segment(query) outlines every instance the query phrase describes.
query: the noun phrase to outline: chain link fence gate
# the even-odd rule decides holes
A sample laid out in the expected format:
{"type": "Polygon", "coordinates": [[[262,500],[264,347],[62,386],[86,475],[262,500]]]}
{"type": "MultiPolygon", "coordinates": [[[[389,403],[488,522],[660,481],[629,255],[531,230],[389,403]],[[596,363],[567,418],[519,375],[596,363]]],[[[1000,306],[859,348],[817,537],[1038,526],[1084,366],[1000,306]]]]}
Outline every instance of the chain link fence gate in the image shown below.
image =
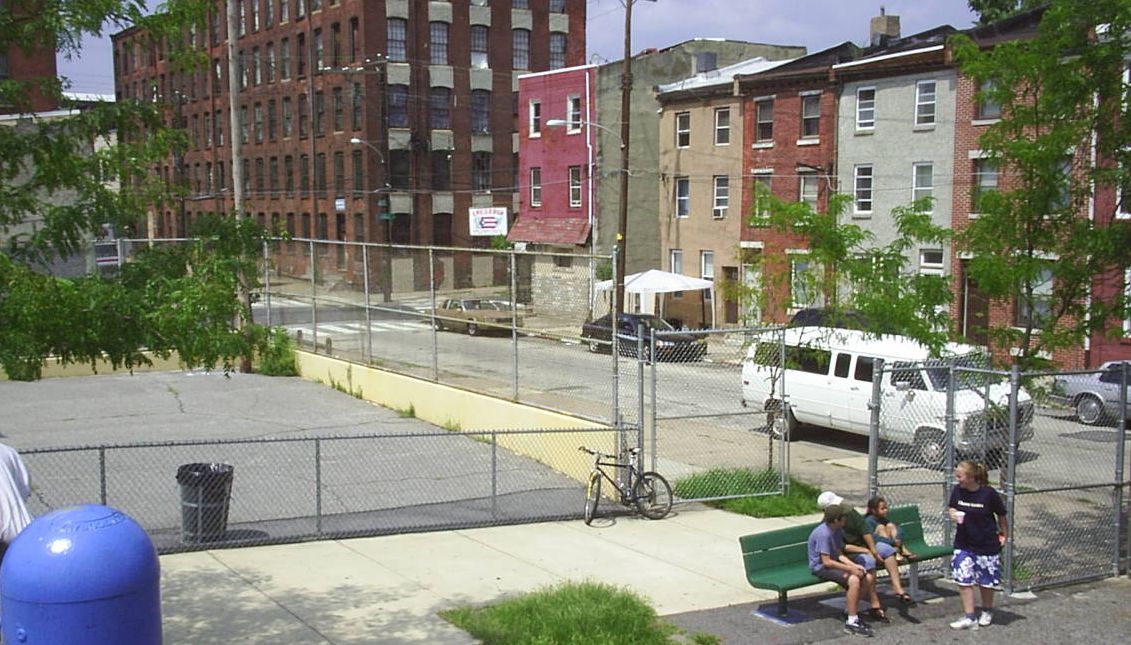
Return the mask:
{"type": "MultiPolygon", "coordinates": [[[[870,405],[869,496],[881,494],[893,505],[918,504],[928,542],[950,544],[954,530],[945,512],[954,479],[954,465],[967,458],[984,463],[990,471],[990,483],[1002,495],[1010,518],[1010,538],[1003,552],[1003,584],[1007,591],[1037,588],[1112,575],[1120,569],[1121,532],[1126,525],[1125,412],[1110,431],[1083,430],[1062,396],[1064,374],[1008,372],[984,368],[972,357],[944,361],[875,363],[870,405]]],[[[925,563],[926,571],[943,572],[942,562],[925,563]]]]}
{"type": "MultiPolygon", "coordinates": [[[[649,466],[669,478],[677,497],[687,502],[784,493],[788,484],[788,444],[783,440],[784,416],[765,405],[768,399],[749,400],[745,392],[745,364],[753,365],[753,353],[766,352],[780,364],[782,341],[779,329],[748,328],[683,331],[651,330],[642,343],[641,365],[647,364],[647,400],[640,406],[647,409],[649,466]]],[[[780,390],[783,375],[781,370],[772,372],[770,385],[780,390]]]]}

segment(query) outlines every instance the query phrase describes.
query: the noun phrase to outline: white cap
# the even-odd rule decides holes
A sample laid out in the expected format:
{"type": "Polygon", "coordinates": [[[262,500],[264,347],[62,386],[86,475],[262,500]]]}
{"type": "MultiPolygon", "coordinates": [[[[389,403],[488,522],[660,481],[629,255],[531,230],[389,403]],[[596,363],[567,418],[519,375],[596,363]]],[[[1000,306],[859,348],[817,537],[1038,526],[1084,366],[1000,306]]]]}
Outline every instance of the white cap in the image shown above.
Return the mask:
{"type": "Polygon", "coordinates": [[[843,498],[831,491],[824,491],[818,496],[817,501],[818,505],[822,510],[829,506],[842,504],[843,498]]]}

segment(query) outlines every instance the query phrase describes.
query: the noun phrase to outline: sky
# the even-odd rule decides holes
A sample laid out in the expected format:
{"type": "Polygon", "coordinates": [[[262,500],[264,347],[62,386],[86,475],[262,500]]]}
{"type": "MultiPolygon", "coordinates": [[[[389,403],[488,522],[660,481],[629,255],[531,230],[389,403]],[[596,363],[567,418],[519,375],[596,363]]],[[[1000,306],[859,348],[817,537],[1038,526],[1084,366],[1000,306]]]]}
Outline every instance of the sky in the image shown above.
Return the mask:
{"type": "MultiPolygon", "coordinates": [[[[971,26],[975,18],[964,0],[656,0],[637,0],[633,8],[632,51],[637,53],[647,48],[663,48],[695,38],[721,38],[771,44],[803,45],[812,53],[848,40],[863,45],[868,40],[869,20],[884,7],[887,14],[900,16],[902,35],[908,35],[946,24],[962,29],[971,26]]],[[[624,48],[624,0],[587,0],[587,62],[621,60],[624,48]]],[[[113,74],[110,42],[108,37],[86,41],[80,58],[70,61],[59,59],[59,74],[71,80],[73,91],[113,94],[113,74]]]]}

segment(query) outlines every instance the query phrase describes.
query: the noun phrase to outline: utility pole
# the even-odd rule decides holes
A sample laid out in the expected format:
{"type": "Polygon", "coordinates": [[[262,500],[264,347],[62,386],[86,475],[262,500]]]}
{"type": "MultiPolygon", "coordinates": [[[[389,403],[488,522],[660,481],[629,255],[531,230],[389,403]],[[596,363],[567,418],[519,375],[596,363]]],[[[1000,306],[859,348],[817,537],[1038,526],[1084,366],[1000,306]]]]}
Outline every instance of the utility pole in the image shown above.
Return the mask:
{"type": "Polygon", "coordinates": [[[611,322],[614,333],[619,323],[620,314],[624,312],[624,290],[627,224],[628,218],[630,122],[631,93],[632,89],[631,54],[631,19],[634,0],[625,0],[624,47],[623,70],[621,80],[621,157],[618,222],[614,251],[616,282],[615,297],[613,317],[611,322]]]}
{"type": "Polygon", "coordinates": [[[234,209],[237,217],[242,216],[245,210],[243,187],[242,156],[242,144],[239,114],[240,94],[239,61],[237,48],[239,16],[239,0],[227,0],[227,37],[229,108],[232,188],[234,201],[234,209]]]}

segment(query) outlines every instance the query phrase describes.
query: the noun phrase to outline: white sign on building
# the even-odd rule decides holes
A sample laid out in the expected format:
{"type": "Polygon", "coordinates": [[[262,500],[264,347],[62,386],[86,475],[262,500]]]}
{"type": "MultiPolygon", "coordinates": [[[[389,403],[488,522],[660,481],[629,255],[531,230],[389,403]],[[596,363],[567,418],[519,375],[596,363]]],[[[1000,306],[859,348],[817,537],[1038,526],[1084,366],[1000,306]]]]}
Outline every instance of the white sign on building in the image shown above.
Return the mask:
{"type": "Polygon", "coordinates": [[[486,208],[469,208],[469,228],[471,236],[487,236],[506,235],[508,231],[507,212],[507,207],[490,207],[486,208]]]}

